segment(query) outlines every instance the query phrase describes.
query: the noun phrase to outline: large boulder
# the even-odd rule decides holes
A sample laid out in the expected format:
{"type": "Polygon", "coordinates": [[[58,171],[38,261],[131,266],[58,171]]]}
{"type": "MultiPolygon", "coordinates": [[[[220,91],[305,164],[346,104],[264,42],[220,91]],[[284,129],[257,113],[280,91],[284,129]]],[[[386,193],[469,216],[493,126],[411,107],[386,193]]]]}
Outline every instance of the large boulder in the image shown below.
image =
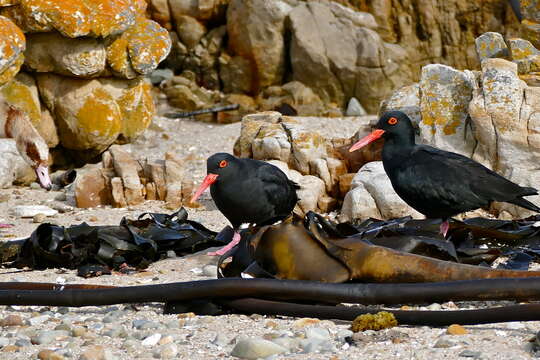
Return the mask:
{"type": "Polygon", "coordinates": [[[25,37],[21,30],[8,18],[0,16],[0,49],[3,49],[0,53],[0,86],[11,80],[19,70],[23,62],[24,58],[23,51],[25,50],[26,44],[25,37]]]}

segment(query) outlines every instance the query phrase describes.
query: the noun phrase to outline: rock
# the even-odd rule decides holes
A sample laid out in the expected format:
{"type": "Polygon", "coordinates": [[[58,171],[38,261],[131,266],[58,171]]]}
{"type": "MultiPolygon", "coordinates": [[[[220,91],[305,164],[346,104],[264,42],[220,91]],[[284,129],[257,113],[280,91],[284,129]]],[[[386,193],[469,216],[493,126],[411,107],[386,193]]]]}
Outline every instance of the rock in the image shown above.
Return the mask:
{"type": "Polygon", "coordinates": [[[317,340],[323,342],[321,341],[326,341],[330,340],[330,335],[327,329],[323,328],[313,327],[309,327],[311,328],[306,329],[305,333],[307,338],[317,340]]]}
{"type": "Polygon", "coordinates": [[[367,115],[367,113],[364,109],[360,103],[355,97],[351,97],[348,103],[345,115],[348,116],[363,116],[367,115]]]}
{"type": "Polygon", "coordinates": [[[4,337],[0,337],[0,347],[4,347],[8,345],[10,341],[8,338],[4,337]]]}
{"type": "Polygon", "coordinates": [[[248,60],[252,64],[253,72],[253,81],[250,87],[250,91],[256,92],[265,87],[281,83],[285,70],[285,46],[284,39],[285,19],[291,8],[288,4],[280,0],[276,1],[252,0],[231,0],[227,10],[227,30],[229,41],[228,45],[233,55],[238,55],[248,60]]]}
{"type": "Polygon", "coordinates": [[[176,18],[176,16],[185,14],[200,20],[216,20],[223,16],[224,16],[224,8],[228,1],[220,0],[169,0],[169,3],[172,15],[176,18]]]}
{"type": "Polygon", "coordinates": [[[219,92],[212,91],[199,86],[196,82],[183,76],[176,76],[163,84],[163,90],[167,96],[168,100],[171,105],[183,110],[189,111],[208,108],[212,106],[220,100],[219,92]]]}
{"type": "Polygon", "coordinates": [[[49,73],[37,75],[39,91],[47,107],[55,116],[60,142],[65,148],[76,150],[90,150],[98,153],[103,151],[116,140],[122,128],[122,112],[114,98],[106,91],[98,80],[85,80],[61,77],[49,73]]]}
{"type": "Polygon", "coordinates": [[[220,78],[223,83],[223,91],[226,93],[248,93],[251,89],[253,81],[252,67],[249,60],[241,56],[231,56],[224,52],[219,56],[219,74],[220,78]]]}
{"type": "Polygon", "coordinates": [[[106,61],[106,49],[104,44],[96,39],[88,38],[80,38],[74,39],[64,37],[57,33],[40,33],[38,34],[30,34],[27,38],[28,44],[25,53],[25,65],[32,70],[38,72],[52,72],[61,75],[79,77],[92,77],[100,75],[105,69],[106,61]]]}
{"type": "Polygon", "coordinates": [[[47,206],[41,205],[20,205],[14,207],[10,209],[10,213],[14,216],[25,218],[31,218],[39,214],[46,216],[53,216],[59,213],[55,210],[47,206]]]}
{"type": "Polygon", "coordinates": [[[230,105],[235,104],[239,105],[237,110],[224,111],[217,113],[217,123],[231,123],[241,121],[242,117],[248,114],[252,113],[256,111],[257,106],[254,99],[248,95],[238,94],[227,94],[223,100],[224,105],[230,105]]]}
{"type": "Polygon", "coordinates": [[[388,98],[382,101],[379,113],[381,114],[387,111],[394,110],[398,110],[404,112],[411,120],[413,124],[417,124],[421,122],[420,103],[420,87],[418,83],[405,86],[397,90],[388,98]]]}
{"type": "Polygon", "coordinates": [[[298,204],[304,213],[306,213],[309,211],[317,211],[317,206],[319,198],[325,194],[325,186],[324,182],[320,179],[311,175],[307,175],[302,177],[298,183],[300,188],[297,193],[299,199],[298,204]]]}
{"type": "Polygon", "coordinates": [[[207,277],[213,277],[213,278],[217,277],[217,272],[218,270],[216,265],[205,265],[203,268],[203,272],[202,274],[207,277]]]}
{"type": "Polygon", "coordinates": [[[43,331],[38,331],[36,335],[31,338],[32,344],[40,345],[47,344],[69,337],[69,332],[64,330],[41,330],[43,331]]]}
{"type": "Polygon", "coordinates": [[[142,347],[143,346],[151,347],[154,346],[158,343],[162,336],[161,334],[157,333],[156,333],[145,338],[141,343],[142,347]]]}
{"type": "Polygon", "coordinates": [[[33,222],[36,223],[41,223],[45,221],[46,217],[46,215],[42,213],[40,213],[33,216],[33,222]]]}
{"type": "Polygon", "coordinates": [[[48,349],[44,349],[44,350],[39,351],[38,355],[37,353],[37,358],[41,360],[62,360],[66,358],[53,350],[48,349]]]}
{"type": "Polygon", "coordinates": [[[170,79],[174,76],[174,72],[170,69],[157,69],[148,75],[153,86],[157,86],[161,84],[162,82],[170,79]]]}
{"type": "Polygon", "coordinates": [[[447,334],[452,335],[464,335],[468,333],[468,331],[462,326],[458,324],[451,324],[447,329],[447,334]]]}
{"type": "Polygon", "coordinates": [[[177,33],[179,37],[183,44],[187,46],[188,49],[195,47],[203,37],[207,31],[205,26],[200,22],[196,19],[190,16],[186,15],[177,15],[176,18],[176,27],[177,33]]]}
{"type": "Polygon", "coordinates": [[[251,145],[253,156],[256,159],[278,160],[288,164],[291,153],[291,146],[288,135],[282,125],[283,124],[276,124],[268,123],[260,126],[256,136],[253,140],[251,145]]]}
{"type": "Polygon", "coordinates": [[[127,207],[127,203],[124,194],[124,189],[122,179],[119,177],[115,177],[110,180],[111,189],[111,198],[113,207],[120,208],[122,208],[127,207]]]}
{"type": "Polygon", "coordinates": [[[370,218],[381,219],[383,218],[372,195],[368,191],[363,184],[360,184],[346,194],[343,203],[339,220],[342,222],[346,222],[355,219],[365,219],[370,218]]]}
{"type": "Polygon", "coordinates": [[[178,353],[178,348],[176,344],[172,343],[170,344],[164,345],[159,351],[159,357],[162,359],[175,359],[178,353]]]}
{"type": "Polygon", "coordinates": [[[149,0],[148,7],[147,11],[152,19],[156,21],[162,26],[168,30],[171,30],[172,27],[171,22],[171,16],[169,7],[168,0],[149,0]]]}
{"type": "Polygon", "coordinates": [[[110,44],[107,48],[107,62],[116,75],[129,79],[135,78],[139,74],[145,75],[150,73],[155,70],[160,62],[169,54],[172,44],[168,32],[157,23],[143,17],[137,19],[136,23],[110,44]]]}
{"type": "Polygon", "coordinates": [[[326,143],[323,138],[319,133],[306,131],[301,125],[287,122],[282,122],[283,126],[287,133],[290,137],[292,146],[292,160],[293,168],[305,175],[310,174],[310,164],[319,158],[325,158],[327,154],[326,151],[326,143]]]}
{"type": "Polygon", "coordinates": [[[40,316],[33,317],[29,319],[28,320],[28,324],[31,326],[35,326],[44,323],[50,319],[50,316],[48,315],[42,315],[40,316]]]}
{"type": "Polygon", "coordinates": [[[420,110],[422,119],[419,123],[421,141],[446,150],[456,152],[470,157],[476,144],[474,140],[473,133],[468,127],[468,105],[472,98],[475,79],[473,74],[467,71],[462,72],[444,65],[434,64],[423,67],[421,79],[419,84],[422,95],[420,110]]]}
{"type": "Polygon", "coordinates": [[[249,339],[243,339],[237,342],[231,353],[231,357],[232,356],[244,359],[252,359],[265,358],[275,354],[279,354],[287,352],[287,349],[273,342],[266,340],[254,338],[249,339]]]}
{"type": "Polygon", "coordinates": [[[512,61],[518,65],[518,74],[526,74],[530,72],[536,72],[540,71],[540,50],[536,49],[529,41],[523,39],[517,38],[508,39],[510,49],[512,61]]]}
{"type": "Polygon", "coordinates": [[[111,195],[107,185],[108,185],[107,177],[104,174],[104,169],[94,168],[90,168],[83,173],[79,173],[74,183],[74,187],[76,206],[82,208],[88,208],[95,207],[99,205],[111,203],[111,195]]]}
{"type": "Polygon", "coordinates": [[[60,2],[41,2],[37,0],[22,1],[11,10],[15,12],[14,18],[19,19],[18,24],[25,32],[46,32],[56,30],[66,37],[75,38],[84,36],[95,37],[105,37],[120,34],[134,24],[137,16],[144,13],[147,3],[139,1],[129,2],[118,0],[108,0],[60,2]]]}
{"type": "Polygon", "coordinates": [[[456,346],[457,344],[456,342],[451,340],[448,336],[441,336],[433,346],[435,348],[450,348],[456,346]]]}
{"type": "Polygon", "coordinates": [[[460,358],[461,357],[474,358],[480,358],[482,354],[480,351],[474,351],[466,349],[459,353],[460,358]]]}
{"type": "Polygon", "coordinates": [[[242,120],[240,135],[234,146],[234,155],[244,158],[253,158],[252,146],[252,142],[257,135],[261,127],[266,123],[279,123],[281,116],[280,112],[270,111],[247,115],[242,120]]]}
{"type": "Polygon", "coordinates": [[[95,346],[91,346],[87,349],[80,355],[79,360],[105,360],[107,359],[106,355],[106,351],[103,346],[99,345],[93,345],[95,346]]]}
{"type": "Polygon", "coordinates": [[[509,54],[508,48],[501,34],[494,32],[486,32],[475,39],[476,49],[477,55],[480,62],[487,58],[507,58],[509,54]]]}
{"type": "Polygon", "coordinates": [[[144,201],[143,192],[143,187],[140,181],[139,174],[138,176],[139,165],[131,156],[118,145],[114,145],[109,148],[109,152],[111,153],[113,160],[114,168],[116,172],[122,179],[124,190],[124,195],[127,205],[135,205],[144,201]]]}
{"type": "Polygon", "coordinates": [[[0,326],[5,327],[17,326],[21,326],[24,324],[22,319],[21,316],[11,314],[0,320],[0,326]]]}
{"type": "Polygon", "coordinates": [[[10,81],[16,74],[19,70],[23,62],[24,57],[23,53],[26,44],[24,35],[20,28],[15,25],[10,19],[0,16],[0,46],[3,50],[0,56],[0,86],[10,81]]]}

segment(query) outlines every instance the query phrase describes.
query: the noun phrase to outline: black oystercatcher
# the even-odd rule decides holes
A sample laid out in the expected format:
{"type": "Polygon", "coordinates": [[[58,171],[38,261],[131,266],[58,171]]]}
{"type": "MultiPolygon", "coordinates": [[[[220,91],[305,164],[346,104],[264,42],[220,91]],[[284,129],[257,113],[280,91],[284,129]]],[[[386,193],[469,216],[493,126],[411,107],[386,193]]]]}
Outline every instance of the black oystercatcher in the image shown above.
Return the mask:
{"type": "Polygon", "coordinates": [[[214,253],[208,255],[223,255],[240,241],[239,227],[243,224],[252,224],[258,226],[272,224],[289,216],[293,210],[298,200],[296,190],[300,187],[288,178],[279,168],[265,162],[251,159],[240,159],[226,153],[216,153],[207,159],[207,175],[191,200],[193,203],[209,186],[211,190],[211,195],[217,207],[230,222],[235,230],[233,240],[226,246],[214,253]]]}
{"type": "Polygon", "coordinates": [[[537,195],[539,191],[530,187],[521,187],[471,159],[456,153],[444,151],[427,145],[416,145],[413,126],[407,115],[399,111],[390,111],[383,114],[376,125],[377,129],[353,145],[349,150],[352,152],[382,137],[385,139],[382,154],[384,168],[397,194],[409,205],[429,218],[439,218],[443,220],[440,229],[445,238],[449,227],[448,218],[464,212],[487,206],[493,201],[508,202],[533,211],[540,212],[540,208],[522,197],[524,196],[537,195]]]}

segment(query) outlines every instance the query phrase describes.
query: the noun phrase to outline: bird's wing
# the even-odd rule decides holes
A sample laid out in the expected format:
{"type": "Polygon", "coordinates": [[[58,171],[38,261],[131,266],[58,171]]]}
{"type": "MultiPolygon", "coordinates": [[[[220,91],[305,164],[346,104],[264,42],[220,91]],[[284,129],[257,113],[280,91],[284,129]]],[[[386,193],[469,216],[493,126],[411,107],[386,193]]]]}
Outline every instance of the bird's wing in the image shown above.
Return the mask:
{"type": "Polygon", "coordinates": [[[296,191],[299,187],[296,183],[292,182],[280,169],[270,164],[261,165],[257,170],[257,178],[263,182],[266,196],[269,203],[275,206],[276,216],[287,215],[291,211],[297,201],[296,191]]]}
{"type": "Polygon", "coordinates": [[[521,196],[531,195],[531,188],[524,188],[514,183],[491,170],[479,163],[469,158],[456,153],[443,151],[429,146],[418,146],[414,154],[415,161],[417,159],[425,174],[432,173],[431,177],[436,178],[438,182],[444,183],[445,191],[454,192],[473,199],[477,198],[479,202],[502,201],[506,201],[514,199],[521,196]]]}

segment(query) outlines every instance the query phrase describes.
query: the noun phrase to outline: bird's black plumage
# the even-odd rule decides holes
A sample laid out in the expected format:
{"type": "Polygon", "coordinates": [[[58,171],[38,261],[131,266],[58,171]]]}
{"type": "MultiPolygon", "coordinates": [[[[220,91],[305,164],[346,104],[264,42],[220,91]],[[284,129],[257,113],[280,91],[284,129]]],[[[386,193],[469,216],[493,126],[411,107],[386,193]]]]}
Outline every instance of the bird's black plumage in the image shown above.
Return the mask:
{"type": "Polygon", "coordinates": [[[460,213],[488,206],[493,201],[511,203],[533,211],[540,212],[540,208],[522,197],[539,194],[536,189],[529,187],[521,187],[473,160],[456,153],[444,151],[430,146],[415,144],[414,130],[410,120],[404,113],[397,111],[391,111],[383,114],[376,127],[384,131],[383,136],[385,140],[382,153],[382,157],[384,168],[397,194],[409,205],[429,218],[439,218],[446,219],[460,213]]]}
{"type": "Polygon", "coordinates": [[[210,187],[212,197],[217,207],[236,229],[243,223],[262,225],[272,224],[289,216],[293,210],[298,200],[296,190],[300,187],[288,178],[280,169],[275,166],[259,160],[237,158],[227,153],[217,153],[207,159],[207,173],[219,175],[217,179],[210,187]]]}

